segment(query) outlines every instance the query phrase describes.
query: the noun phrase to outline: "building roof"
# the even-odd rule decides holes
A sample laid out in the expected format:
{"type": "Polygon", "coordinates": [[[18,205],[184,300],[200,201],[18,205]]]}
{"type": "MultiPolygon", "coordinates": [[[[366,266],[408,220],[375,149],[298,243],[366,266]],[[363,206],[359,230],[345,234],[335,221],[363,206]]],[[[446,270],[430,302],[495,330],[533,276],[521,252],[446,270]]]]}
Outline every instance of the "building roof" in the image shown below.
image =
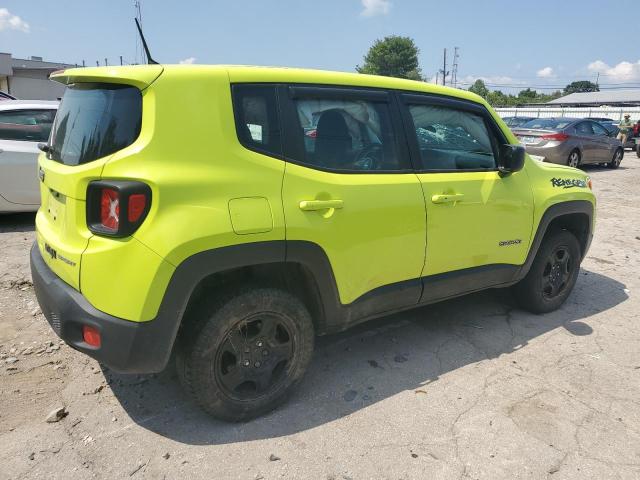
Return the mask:
{"type": "Polygon", "coordinates": [[[597,92],[573,93],[548,102],[547,104],[554,105],[580,105],[589,106],[612,105],[640,105],[640,89],[627,89],[623,90],[609,90],[597,92]]]}
{"type": "Polygon", "coordinates": [[[74,65],[62,63],[43,61],[40,57],[28,59],[11,58],[11,64],[13,69],[36,69],[55,70],[67,68],[74,67],[74,65]]]}

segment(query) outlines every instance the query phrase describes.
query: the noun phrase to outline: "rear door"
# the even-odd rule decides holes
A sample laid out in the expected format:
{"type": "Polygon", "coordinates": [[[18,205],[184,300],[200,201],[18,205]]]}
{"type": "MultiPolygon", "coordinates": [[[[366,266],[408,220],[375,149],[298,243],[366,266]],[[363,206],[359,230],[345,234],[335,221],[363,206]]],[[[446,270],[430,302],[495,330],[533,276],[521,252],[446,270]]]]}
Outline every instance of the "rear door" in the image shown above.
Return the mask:
{"type": "Polygon", "coordinates": [[[37,239],[41,254],[52,270],[67,283],[79,290],[79,274],[81,257],[92,234],[87,228],[86,215],[86,191],[90,181],[100,179],[103,167],[113,153],[126,147],[136,140],[140,132],[142,113],[142,96],[140,90],[134,86],[96,83],[75,83],[67,87],[54,122],[49,153],[39,155],[40,190],[42,202],[36,218],[37,239]]]}
{"type": "Polygon", "coordinates": [[[501,176],[497,169],[497,152],[500,145],[506,143],[504,136],[486,109],[475,103],[429,95],[403,94],[401,102],[413,158],[425,196],[427,216],[427,245],[424,271],[425,283],[423,300],[460,293],[509,281],[518,266],[524,263],[529,247],[533,218],[533,197],[526,171],[501,176]],[[448,291],[433,292],[430,281],[441,278],[444,273],[450,281],[448,291]]]}
{"type": "Polygon", "coordinates": [[[592,126],[592,122],[588,121],[583,121],[578,123],[574,127],[575,135],[580,145],[582,152],[582,163],[596,163],[600,161],[600,156],[601,154],[597,140],[595,137],[592,126]]]}
{"type": "Polygon", "coordinates": [[[425,257],[425,206],[420,182],[411,168],[397,108],[392,104],[390,94],[383,90],[347,88],[291,86],[283,88],[280,97],[284,107],[286,167],[282,191],[287,241],[298,240],[310,242],[320,246],[329,259],[335,277],[341,304],[349,304],[380,287],[389,287],[376,306],[378,312],[418,303],[421,290],[420,277],[425,257]]]}
{"type": "Polygon", "coordinates": [[[0,195],[10,202],[19,204],[36,205],[40,203],[37,168],[37,158],[40,152],[37,146],[39,142],[44,142],[48,140],[55,114],[55,109],[23,109],[0,111],[0,195]]]}
{"type": "Polygon", "coordinates": [[[616,146],[608,132],[604,127],[596,122],[591,122],[594,135],[594,140],[597,150],[596,155],[599,162],[610,162],[613,158],[616,146]]]}

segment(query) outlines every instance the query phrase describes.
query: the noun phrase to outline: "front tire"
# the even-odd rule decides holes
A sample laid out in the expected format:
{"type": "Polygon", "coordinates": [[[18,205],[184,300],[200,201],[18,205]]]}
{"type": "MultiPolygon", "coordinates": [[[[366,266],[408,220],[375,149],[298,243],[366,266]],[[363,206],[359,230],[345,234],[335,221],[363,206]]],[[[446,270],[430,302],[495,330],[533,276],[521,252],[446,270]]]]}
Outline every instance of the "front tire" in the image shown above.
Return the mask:
{"type": "Polygon", "coordinates": [[[519,305],[526,310],[538,314],[551,312],[559,308],[569,296],[575,285],[579,272],[581,257],[581,249],[577,238],[570,232],[558,229],[547,234],[538,251],[531,267],[525,278],[515,285],[514,290],[515,297],[519,305]]]}
{"type": "Polygon", "coordinates": [[[577,168],[580,166],[581,162],[581,155],[579,151],[577,150],[573,150],[569,155],[567,159],[567,165],[571,167],[577,168]]]}
{"type": "Polygon", "coordinates": [[[312,357],[314,338],[314,329],[310,315],[302,302],[289,293],[277,289],[255,288],[226,298],[216,304],[205,304],[192,310],[185,331],[181,335],[177,358],[177,367],[180,378],[187,391],[205,411],[217,418],[228,421],[246,421],[269,412],[284,402],[302,377],[312,357]]]}
{"type": "Polygon", "coordinates": [[[612,169],[616,169],[619,167],[623,157],[624,153],[623,149],[617,149],[612,159],[608,164],[607,162],[607,166],[612,169]]]}

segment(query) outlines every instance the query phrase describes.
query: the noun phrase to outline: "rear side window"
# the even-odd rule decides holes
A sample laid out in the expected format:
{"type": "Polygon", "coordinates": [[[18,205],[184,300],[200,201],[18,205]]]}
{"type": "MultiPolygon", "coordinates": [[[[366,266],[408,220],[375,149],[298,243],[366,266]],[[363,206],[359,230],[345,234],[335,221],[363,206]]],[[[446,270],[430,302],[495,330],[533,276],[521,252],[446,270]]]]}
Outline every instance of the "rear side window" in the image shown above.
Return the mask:
{"type": "Polygon", "coordinates": [[[494,137],[490,133],[482,116],[468,111],[434,105],[409,105],[409,111],[415,130],[423,170],[491,170],[496,168],[496,162],[494,153],[497,143],[494,137]]]}
{"type": "Polygon", "coordinates": [[[142,100],[141,93],[136,87],[111,84],[78,83],[67,87],[58,111],[52,131],[50,159],[69,165],[83,164],[114,153],[132,144],[140,134],[142,115],[142,100]]]}
{"type": "Polygon", "coordinates": [[[368,101],[357,97],[351,98],[348,93],[342,98],[302,98],[294,100],[299,124],[298,135],[303,136],[304,146],[304,158],[295,159],[301,163],[322,169],[357,172],[382,171],[398,171],[405,167],[397,151],[397,140],[393,127],[388,103],[368,101]]]}
{"type": "Polygon", "coordinates": [[[233,85],[233,94],[234,114],[238,139],[242,145],[251,150],[280,158],[282,154],[281,132],[276,97],[275,85],[233,85]]]}
{"type": "Polygon", "coordinates": [[[592,126],[592,124],[588,122],[582,122],[575,126],[576,133],[583,135],[592,135],[594,134],[592,126]]]}
{"type": "Polygon", "coordinates": [[[49,138],[56,111],[53,109],[48,109],[38,110],[34,109],[32,110],[24,110],[4,111],[0,112],[0,140],[26,141],[33,142],[46,142],[49,138]]]}

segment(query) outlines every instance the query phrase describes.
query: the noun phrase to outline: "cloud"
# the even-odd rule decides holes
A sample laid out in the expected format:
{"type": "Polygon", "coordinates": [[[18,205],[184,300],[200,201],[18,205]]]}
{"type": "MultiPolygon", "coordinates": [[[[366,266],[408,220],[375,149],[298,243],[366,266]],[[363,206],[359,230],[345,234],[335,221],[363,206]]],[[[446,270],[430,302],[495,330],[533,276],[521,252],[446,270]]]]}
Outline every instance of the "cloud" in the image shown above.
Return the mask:
{"type": "Polygon", "coordinates": [[[602,83],[613,82],[619,82],[623,83],[628,82],[640,82],[640,60],[634,63],[626,61],[621,62],[612,67],[601,60],[596,60],[588,65],[588,71],[601,74],[599,75],[607,77],[602,83]]]}
{"type": "Polygon", "coordinates": [[[197,59],[194,57],[189,57],[185,59],[179,61],[179,64],[193,64],[195,63],[197,59]]]}
{"type": "Polygon", "coordinates": [[[380,15],[384,15],[388,14],[390,10],[392,5],[390,0],[361,0],[362,5],[364,8],[360,15],[364,16],[369,17],[380,15]]]}
{"type": "Polygon", "coordinates": [[[538,70],[536,74],[538,78],[544,78],[546,79],[555,78],[556,76],[555,72],[554,72],[552,67],[548,66],[539,70],[538,70]]]}
{"type": "Polygon", "coordinates": [[[18,30],[27,33],[30,31],[30,27],[28,23],[23,20],[18,16],[11,14],[8,9],[4,8],[0,8],[0,31],[7,30],[18,30]]]}

